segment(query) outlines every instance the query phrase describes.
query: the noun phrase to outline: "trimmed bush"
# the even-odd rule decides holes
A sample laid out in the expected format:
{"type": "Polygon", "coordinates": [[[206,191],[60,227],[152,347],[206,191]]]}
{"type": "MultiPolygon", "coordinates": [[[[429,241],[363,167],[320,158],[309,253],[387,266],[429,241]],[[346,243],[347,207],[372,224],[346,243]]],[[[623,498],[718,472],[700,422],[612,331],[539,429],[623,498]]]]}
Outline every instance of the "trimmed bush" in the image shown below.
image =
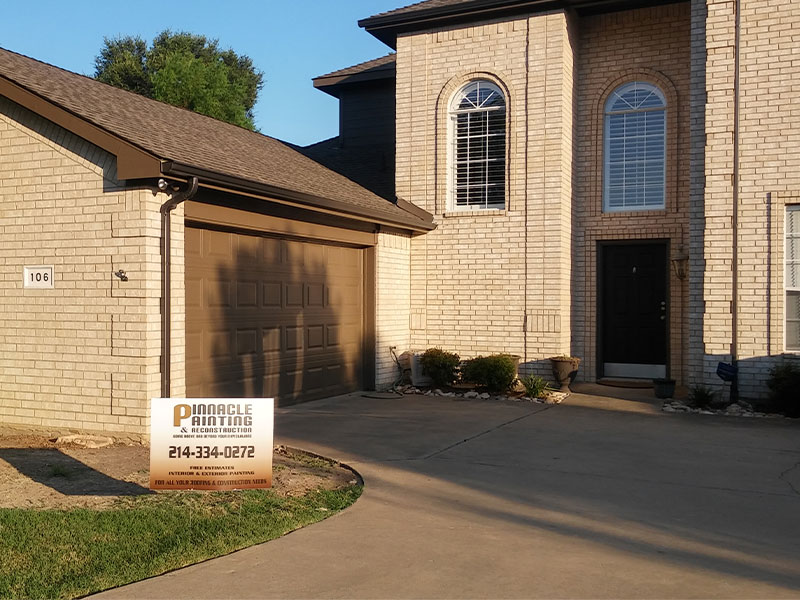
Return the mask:
{"type": "Polygon", "coordinates": [[[500,392],[508,390],[512,385],[516,377],[517,359],[508,354],[497,354],[485,357],[480,356],[465,362],[462,368],[462,380],[487,388],[491,392],[500,392]]]}
{"type": "Polygon", "coordinates": [[[420,363],[424,374],[430,377],[435,386],[448,386],[455,381],[460,358],[457,354],[445,351],[440,348],[429,348],[420,356],[420,363]]]}
{"type": "Polygon", "coordinates": [[[800,367],[791,363],[784,363],[775,366],[770,370],[767,385],[769,389],[768,401],[770,410],[783,414],[789,417],[796,418],[800,417],[800,382],[800,367]]]}
{"type": "Polygon", "coordinates": [[[524,388],[527,396],[531,398],[542,398],[550,389],[549,383],[544,378],[540,376],[530,374],[520,379],[520,382],[524,388]]]}

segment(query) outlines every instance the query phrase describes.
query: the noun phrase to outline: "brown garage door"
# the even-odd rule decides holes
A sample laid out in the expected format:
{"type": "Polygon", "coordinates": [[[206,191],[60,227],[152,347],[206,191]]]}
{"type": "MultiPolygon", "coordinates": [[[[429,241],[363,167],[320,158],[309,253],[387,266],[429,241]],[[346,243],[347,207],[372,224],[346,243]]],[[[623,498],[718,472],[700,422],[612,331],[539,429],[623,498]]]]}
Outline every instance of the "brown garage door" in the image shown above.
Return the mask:
{"type": "Polygon", "coordinates": [[[196,227],[186,227],[186,366],[187,396],[192,397],[276,397],[281,405],[352,391],[362,387],[363,351],[363,273],[364,249],[241,234],[196,227]]]}

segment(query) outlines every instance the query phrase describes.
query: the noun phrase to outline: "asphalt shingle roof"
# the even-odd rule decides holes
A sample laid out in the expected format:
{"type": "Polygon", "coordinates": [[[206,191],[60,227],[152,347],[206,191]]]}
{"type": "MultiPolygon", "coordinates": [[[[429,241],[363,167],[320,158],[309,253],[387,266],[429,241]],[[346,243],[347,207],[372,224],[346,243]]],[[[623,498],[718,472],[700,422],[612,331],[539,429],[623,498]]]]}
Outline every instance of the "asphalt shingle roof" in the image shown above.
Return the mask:
{"type": "Polygon", "coordinates": [[[313,161],[279,140],[129,92],[4,49],[0,48],[0,75],[52,103],[163,160],[172,161],[217,174],[345,204],[355,213],[376,214],[396,222],[423,221],[343,176],[313,161]]]}
{"type": "Polygon", "coordinates": [[[396,53],[390,53],[390,54],[345,68],[326,74],[315,77],[315,81],[324,78],[337,78],[360,74],[369,71],[380,71],[384,70],[389,71],[393,70],[396,62],[396,53]]]}
{"type": "Polygon", "coordinates": [[[450,7],[455,7],[461,4],[473,3],[476,0],[425,0],[416,3],[374,15],[370,19],[388,16],[416,13],[423,10],[450,7]]]}

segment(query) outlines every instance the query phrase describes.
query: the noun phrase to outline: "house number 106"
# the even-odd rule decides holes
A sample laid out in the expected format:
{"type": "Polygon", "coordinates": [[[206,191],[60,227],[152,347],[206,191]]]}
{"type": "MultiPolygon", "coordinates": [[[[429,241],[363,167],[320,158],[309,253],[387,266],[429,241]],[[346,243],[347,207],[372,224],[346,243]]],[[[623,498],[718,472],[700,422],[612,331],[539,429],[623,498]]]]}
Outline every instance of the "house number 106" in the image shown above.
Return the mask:
{"type": "Polygon", "coordinates": [[[29,288],[49,289],[54,287],[53,284],[53,266],[37,266],[35,267],[24,267],[23,280],[24,287],[29,288]]]}

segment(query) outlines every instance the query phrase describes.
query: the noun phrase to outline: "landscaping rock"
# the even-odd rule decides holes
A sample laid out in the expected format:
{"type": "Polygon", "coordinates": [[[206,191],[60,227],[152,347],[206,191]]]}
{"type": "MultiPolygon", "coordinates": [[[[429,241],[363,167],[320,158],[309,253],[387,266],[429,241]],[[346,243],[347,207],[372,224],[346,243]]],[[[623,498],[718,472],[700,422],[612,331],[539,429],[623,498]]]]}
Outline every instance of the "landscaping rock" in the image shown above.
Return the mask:
{"type": "Polygon", "coordinates": [[[716,410],[711,408],[704,409],[700,409],[689,406],[678,400],[673,400],[662,403],[662,412],[675,413],[688,413],[708,415],[736,416],[750,418],[783,418],[782,415],[767,414],[762,412],[754,411],[751,404],[741,400],[737,403],[716,410]]]}
{"type": "Polygon", "coordinates": [[[114,441],[113,439],[109,437],[81,434],[75,434],[73,435],[63,436],[56,438],[56,444],[72,444],[83,447],[93,449],[101,448],[113,445],[114,441]]]}
{"type": "Polygon", "coordinates": [[[563,392],[549,392],[543,401],[546,404],[559,404],[563,402],[563,400],[570,394],[563,392]]]}
{"type": "Polygon", "coordinates": [[[487,400],[491,398],[490,394],[484,392],[479,395],[479,398],[482,399],[487,400]]]}
{"type": "Polygon", "coordinates": [[[469,391],[465,393],[464,394],[464,398],[469,399],[475,399],[479,397],[479,393],[474,391],[469,391]]]}

